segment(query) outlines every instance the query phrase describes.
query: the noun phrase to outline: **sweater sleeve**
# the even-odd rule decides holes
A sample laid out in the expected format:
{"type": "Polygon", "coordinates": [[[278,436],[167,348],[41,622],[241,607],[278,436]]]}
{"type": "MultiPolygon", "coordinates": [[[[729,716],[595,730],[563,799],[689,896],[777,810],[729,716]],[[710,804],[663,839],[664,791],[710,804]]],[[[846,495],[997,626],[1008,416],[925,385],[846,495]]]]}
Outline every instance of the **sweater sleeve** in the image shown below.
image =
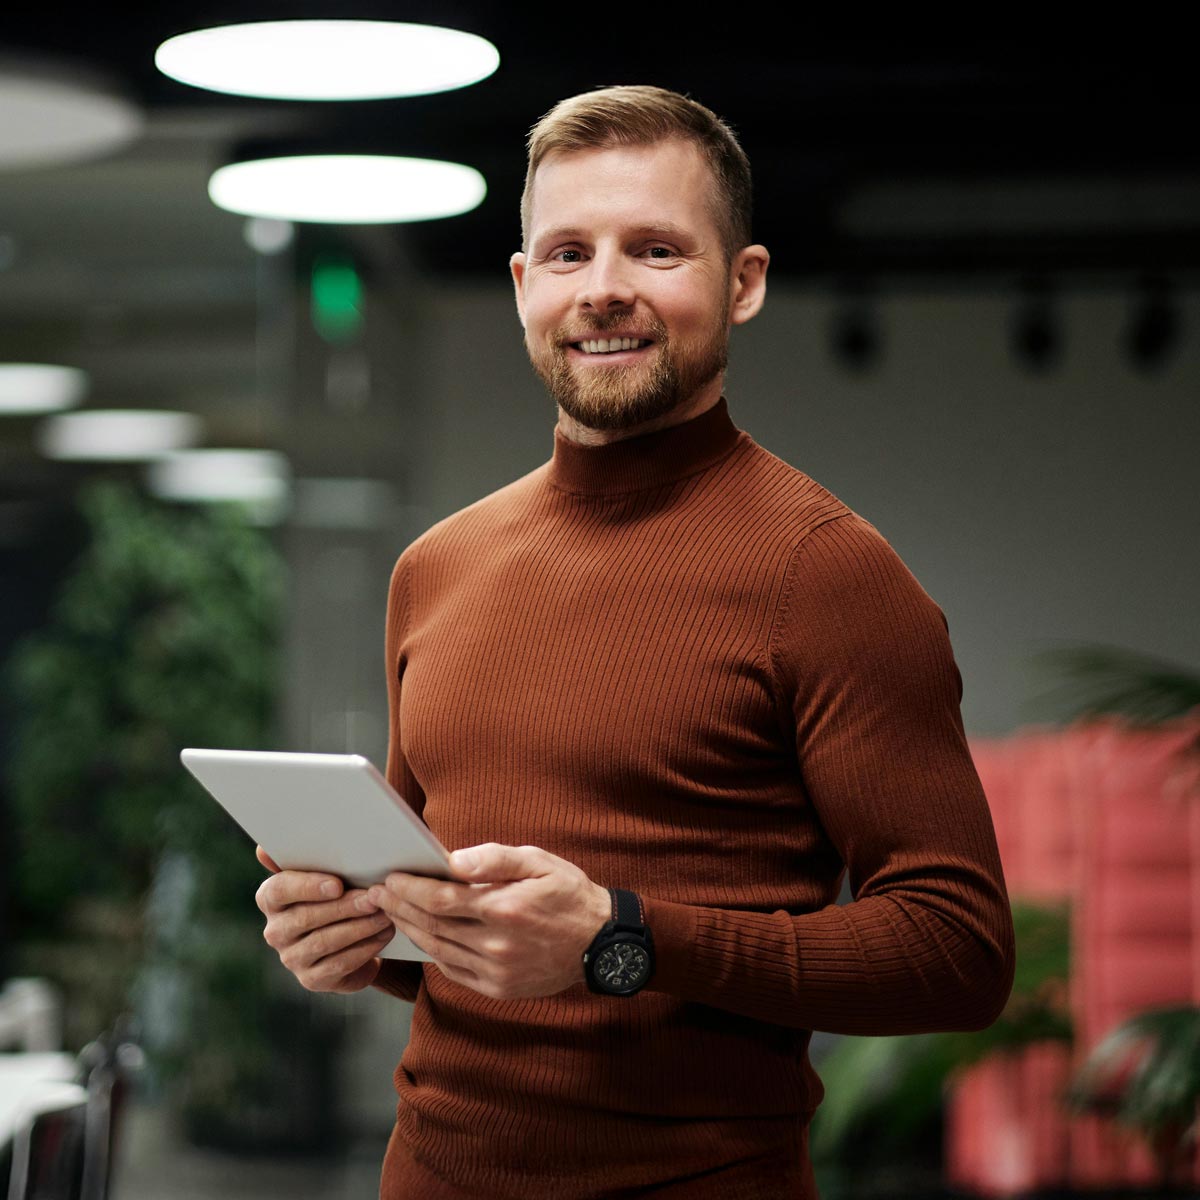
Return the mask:
{"type": "MultiPolygon", "coordinates": [[[[388,595],[385,640],[385,650],[389,719],[389,732],[386,779],[419,815],[423,812],[425,801],[424,793],[408,766],[403,753],[400,732],[400,700],[404,664],[400,656],[402,637],[408,613],[407,571],[405,557],[401,556],[393,570],[388,595]]],[[[381,960],[381,968],[372,986],[399,999],[415,1001],[423,976],[422,964],[418,962],[385,958],[381,960]]]]}
{"type": "Polygon", "coordinates": [[[960,717],[961,679],[953,658],[944,616],[878,532],[855,514],[833,518],[810,533],[793,553],[770,640],[769,655],[782,726],[794,743],[803,792],[848,870],[853,902],[806,913],[739,911],[691,906],[645,897],[647,921],[655,940],[658,967],[650,988],[780,1025],[841,1033],[876,1035],[985,1028],[1000,1014],[1011,989],[1015,958],[1012,920],[991,820],[960,717]]]}

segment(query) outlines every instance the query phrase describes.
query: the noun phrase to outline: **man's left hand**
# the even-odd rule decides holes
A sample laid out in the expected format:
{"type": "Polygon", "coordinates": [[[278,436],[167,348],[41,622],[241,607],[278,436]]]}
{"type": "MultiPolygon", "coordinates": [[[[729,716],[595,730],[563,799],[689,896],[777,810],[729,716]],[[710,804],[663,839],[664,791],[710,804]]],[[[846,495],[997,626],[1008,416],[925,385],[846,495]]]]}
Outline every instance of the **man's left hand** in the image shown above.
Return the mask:
{"type": "Polygon", "coordinates": [[[396,927],[431,957],[447,977],[494,999],[548,997],[584,980],[582,955],[612,913],[610,894],[575,865],[535,846],[514,847],[488,843],[453,852],[449,863],[459,881],[438,880],[397,872],[367,891],[366,901],[388,913],[396,927]]]}

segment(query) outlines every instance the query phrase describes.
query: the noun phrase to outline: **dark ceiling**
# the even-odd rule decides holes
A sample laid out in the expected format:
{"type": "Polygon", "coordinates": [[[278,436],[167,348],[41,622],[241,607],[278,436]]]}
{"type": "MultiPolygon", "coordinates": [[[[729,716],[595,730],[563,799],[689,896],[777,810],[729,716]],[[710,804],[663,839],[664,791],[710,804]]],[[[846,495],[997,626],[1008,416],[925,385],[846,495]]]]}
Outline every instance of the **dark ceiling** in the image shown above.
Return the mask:
{"type": "Polygon", "coordinates": [[[105,69],[154,113],[244,105],[248,111],[294,120],[297,133],[325,142],[455,158],[480,168],[489,182],[489,197],[474,214],[394,231],[421,269],[494,274],[518,240],[517,204],[523,175],[522,143],[529,125],[561,97],[608,83],[650,82],[686,91],[722,115],[738,130],[756,171],[756,236],[772,249],[772,274],[867,279],[892,272],[951,274],[1075,269],[1163,271],[1200,268],[1200,210],[1182,220],[1128,226],[1115,214],[1074,228],[1061,214],[1015,233],[977,221],[957,233],[927,219],[906,230],[875,231],[844,220],[848,199],[881,182],[893,186],[936,180],[963,204],[987,196],[977,188],[1049,179],[1137,187],[1139,180],[1200,182],[1199,108],[1192,65],[1143,36],[1116,35],[1095,43],[976,39],[955,44],[913,36],[822,37],[803,32],[793,16],[701,19],[696,8],[678,15],[658,7],[588,13],[484,3],[336,4],[195,3],[144,7],[96,6],[65,19],[41,6],[8,7],[0,22],[0,49],[71,57],[105,69]],[[428,21],[483,33],[499,47],[502,66],[488,81],[461,91],[408,100],[332,105],[267,104],[210,95],[163,78],[152,65],[155,46],[172,33],[228,21],[332,15],[428,21]]]}

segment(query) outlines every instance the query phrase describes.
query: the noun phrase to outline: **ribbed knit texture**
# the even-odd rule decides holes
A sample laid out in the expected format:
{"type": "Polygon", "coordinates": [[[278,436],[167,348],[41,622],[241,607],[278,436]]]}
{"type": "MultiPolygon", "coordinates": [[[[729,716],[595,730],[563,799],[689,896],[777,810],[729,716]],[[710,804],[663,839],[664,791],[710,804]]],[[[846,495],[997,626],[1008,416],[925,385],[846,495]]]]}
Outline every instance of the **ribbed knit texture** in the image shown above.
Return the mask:
{"type": "Polygon", "coordinates": [[[494,1001],[446,979],[433,965],[386,963],[377,987],[416,1002],[410,1042],[397,1071],[398,1122],[385,1165],[383,1196],[457,1200],[659,1196],[772,1198],[814,1196],[804,1131],[823,1090],[806,1057],[810,1030],[882,1034],[985,1027],[1001,1010],[1012,984],[1013,928],[988,810],[966,746],[958,708],[962,690],[943,616],[878,532],[819,485],[735,429],[724,402],[682,425],[603,447],[583,447],[556,434],[552,461],[434,527],[403,552],[393,575],[386,632],[392,730],[387,775],[450,849],[487,841],[537,845],[577,864],[598,884],[635,889],[643,898],[659,961],[650,987],[632,999],[593,996],[582,984],[544,1000],[494,1001]],[[835,905],[845,865],[856,902],[835,905]]]}

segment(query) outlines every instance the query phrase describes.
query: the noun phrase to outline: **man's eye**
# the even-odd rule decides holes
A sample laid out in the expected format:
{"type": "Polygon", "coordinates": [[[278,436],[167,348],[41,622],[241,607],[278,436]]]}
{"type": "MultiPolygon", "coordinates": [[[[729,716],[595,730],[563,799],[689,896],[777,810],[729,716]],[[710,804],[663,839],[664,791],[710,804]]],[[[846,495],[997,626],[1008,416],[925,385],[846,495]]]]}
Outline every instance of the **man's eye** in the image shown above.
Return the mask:
{"type": "Polygon", "coordinates": [[[668,258],[674,256],[674,251],[667,247],[663,246],[653,246],[648,249],[647,253],[652,257],[662,259],[668,258]]]}
{"type": "Polygon", "coordinates": [[[559,252],[555,257],[564,262],[571,263],[577,262],[582,260],[582,253],[576,249],[567,249],[559,252]]]}

